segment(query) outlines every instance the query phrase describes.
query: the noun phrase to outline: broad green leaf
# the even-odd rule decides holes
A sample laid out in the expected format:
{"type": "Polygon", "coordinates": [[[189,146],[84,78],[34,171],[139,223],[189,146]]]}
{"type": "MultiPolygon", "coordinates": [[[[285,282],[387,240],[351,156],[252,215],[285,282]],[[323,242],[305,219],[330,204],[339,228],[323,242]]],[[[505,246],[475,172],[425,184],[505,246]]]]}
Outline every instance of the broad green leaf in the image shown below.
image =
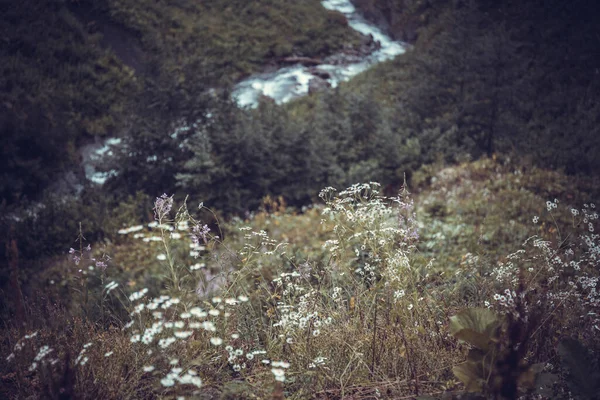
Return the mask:
{"type": "Polygon", "coordinates": [[[553,387],[554,383],[558,381],[559,379],[558,375],[555,374],[542,372],[537,375],[535,385],[535,393],[547,398],[552,398],[555,394],[553,387]]]}
{"type": "Polygon", "coordinates": [[[483,377],[484,377],[484,371],[481,365],[477,363],[470,362],[466,362],[456,366],[454,366],[452,370],[454,374],[465,386],[465,390],[469,392],[481,392],[486,382],[483,377]]]}
{"type": "Polygon", "coordinates": [[[570,373],[568,381],[572,391],[588,399],[597,399],[600,391],[600,372],[597,365],[594,363],[590,354],[583,344],[576,340],[572,339],[566,339],[561,341],[558,347],[558,352],[561,358],[562,363],[567,367],[570,373]]]}
{"type": "Polygon", "coordinates": [[[485,352],[489,351],[489,343],[491,340],[490,336],[486,335],[487,334],[477,332],[471,329],[463,329],[453,334],[455,337],[460,340],[468,343],[485,352]]]}
{"type": "Polygon", "coordinates": [[[478,362],[482,362],[488,353],[484,351],[479,348],[474,348],[470,349],[468,354],[467,357],[467,361],[478,362]]]}
{"type": "Polygon", "coordinates": [[[534,364],[530,366],[526,371],[521,372],[518,378],[518,384],[520,388],[532,389],[536,387],[537,378],[544,368],[544,363],[537,363],[539,364],[534,364]]]}
{"type": "Polygon", "coordinates": [[[499,327],[501,322],[493,311],[483,308],[473,308],[464,310],[454,316],[450,317],[450,333],[458,339],[467,342],[480,349],[485,350],[489,349],[489,342],[495,338],[496,331],[499,327]]]}
{"type": "Polygon", "coordinates": [[[500,325],[500,322],[496,314],[491,310],[484,308],[469,308],[471,309],[466,309],[451,317],[450,318],[450,333],[453,334],[463,329],[471,329],[477,332],[484,333],[492,333],[494,329],[500,325]]]}

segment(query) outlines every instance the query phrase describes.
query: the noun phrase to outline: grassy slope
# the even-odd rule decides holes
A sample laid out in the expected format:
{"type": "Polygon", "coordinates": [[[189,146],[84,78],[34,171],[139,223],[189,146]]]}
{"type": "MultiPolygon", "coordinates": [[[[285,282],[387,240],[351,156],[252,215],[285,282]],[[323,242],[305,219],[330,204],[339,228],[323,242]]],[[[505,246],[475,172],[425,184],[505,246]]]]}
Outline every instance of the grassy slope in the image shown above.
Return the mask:
{"type": "MultiPolygon", "coordinates": [[[[450,306],[453,311],[465,305],[482,305],[483,301],[490,298],[494,288],[483,274],[494,268],[497,261],[506,261],[506,255],[518,249],[525,238],[534,233],[554,237],[573,222],[567,208],[597,199],[598,182],[591,179],[567,176],[562,173],[514,163],[508,160],[500,161],[484,159],[446,168],[438,166],[425,167],[412,177],[419,219],[422,223],[421,242],[413,265],[422,266],[435,257],[434,272],[427,283],[433,285],[446,285],[454,302],[450,306]],[[559,198],[562,209],[551,218],[545,214],[545,201],[559,198]],[[473,256],[465,257],[468,252],[477,257],[477,269],[469,269],[468,264],[473,262],[473,256]],[[541,224],[536,225],[531,221],[534,215],[543,216],[541,224]],[[465,271],[463,278],[451,278],[460,271],[465,271]]],[[[299,260],[306,258],[325,262],[328,254],[322,247],[323,241],[330,236],[320,225],[320,209],[312,209],[299,216],[274,205],[269,213],[259,213],[242,224],[251,224],[255,230],[264,229],[276,239],[290,241],[289,252],[299,260]]],[[[103,250],[115,256],[108,276],[129,287],[128,292],[148,285],[154,295],[163,289],[159,278],[166,266],[154,258],[163,251],[155,244],[148,253],[148,244],[130,238],[109,245],[103,250]]],[[[94,338],[103,345],[93,354],[100,365],[96,390],[113,390],[114,397],[133,392],[133,386],[114,385],[114,376],[120,375],[101,354],[112,348],[108,343],[118,342],[127,364],[138,362],[138,371],[132,375],[136,379],[137,389],[149,395],[155,390],[139,372],[139,366],[146,360],[134,360],[136,351],[121,333],[94,332],[94,338]]],[[[402,66],[410,59],[408,55],[390,63],[383,64],[363,74],[340,90],[360,90],[360,86],[378,85],[382,103],[393,104],[396,96],[407,83],[402,66]]],[[[353,331],[351,326],[343,326],[341,330],[330,332],[331,341],[321,340],[314,342],[314,348],[295,348],[298,353],[283,353],[285,357],[315,356],[315,348],[326,352],[334,348],[345,348],[351,343],[349,353],[368,350],[369,336],[363,331],[353,331]]],[[[437,348],[441,363],[435,363],[435,357],[423,350],[424,359],[420,367],[432,381],[449,379],[448,366],[461,360],[464,349],[457,349],[453,343],[446,349],[437,348]],[[432,366],[443,367],[443,372],[432,371],[432,366]]],[[[61,264],[38,277],[40,285],[55,295],[66,289],[68,272],[72,265],[61,264]],[[60,285],[48,285],[52,278],[60,285]]],[[[248,384],[243,384],[243,393],[251,392],[258,395],[269,395],[271,373],[259,369],[249,375],[248,384]]],[[[339,391],[338,382],[330,380],[325,369],[321,377],[291,384],[321,390],[323,396],[339,391]]],[[[269,279],[281,272],[290,270],[290,265],[277,258],[266,258],[261,268],[262,274],[269,279]]],[[[363,385],[349,389],[361,392],[378,380],[383,381],[392,378],[379,376],[370,380],[356,371],[356,380],[363,385]]],[[[235,235],[236,224],[228,225],[227,241],[232,248],[242,247],[241,235],[235,235]]],[[[220,379],[228,379],[228,375],[211,374],[207,372],[205,376],[211,389],[222,390],[220,379]]],[[[177,254],[182,264],[191,264],[197,261],[188,255],[186,242],[182,242],[177,254]]],[[[314,98],[307,98],[294,105],[300,115],[314,105],[314,98]]],[[[81,347],[89,338],[83,331],[76,331],[77,346],[81,347]]],[[[214,257],[207,259],[208,268],[217,269],[219,264],[214,257]]],[[[407,376],[410,372],[402,361],[402,376],[407,376]]],[[[239,64],[232,69],[240,72],[245,66],[239,64]]],[[[203,349],[205,355],[214,355],[211,349],[203,349]]],[[[394,347],[395,351],[406,352],[406,348],[394,347]]],[[[339,363],[349,360],[339,355],[339,363]]],[[[100,283],[95,282],[95,290],[101,289],[100,283]]],[[[342,369],[347,364],[333,366],[342,369]]],[[[389,337],[398,337],[397,331],[389,337]]],[[[415,343],[428,344],[417,339],[415,343]]]]}
{"type": "MultiPolygon", "coordinates": [[[[534,234],[554,235],[558,230],[568,228],[572,220],[568,209],[592,202],[600,196],[597,180],[584,178],[574,179],[561,173],[504,160],[484,159],[445,168],[434,165],[425,166],[415,174],[413,192],[420,229],[417,264],[423,266],[435,257],[435,271],[447,274],[459,269],[466,253],[478,255],[483,263],[492,265],[520,247],[526,238],[534,234]],[[561,203],[561,210],[554,215],[556,224],[544,218],[546,201],[557,198],[561,203]],[[532,217],[538,215],[545,221],[537,225],[532,222],[532,217]]],[[[308,208],[302,213],[287,208],[283,200],[266,198],[263,211],[252,214],[249,219],[231,221],[222,226],[225,242],[231,249],[241,249],[244,243],[243,235],[237,230],[241,226],[250,226],[255,230],[264,230],[275,240],[289,243],[287,250],[289,256],[298,260],[326,261],[328,252],[321,245],[333,236],[321,224],[321,204],[308,208]]],[[[160,242],[143,242],[142,238],[132,239],[133,234],[117,235],[113,233],[96,256],[106,253],[114,259],[109,277],[127,285],[133,290],[151,286],[154,294],[161,290],[157,278],[164,273],[164,263],[155,258],[165,250],[160,242]]],[[[198,260],[189,255],[188,238],[184,232],[182,239],[173,241],[175,257],[186,266],[201,262],[206,263],[208,269],[217,268],[219,263],[209,259],[198,260]]],[[[68,281],[60,279],[70,267],[70,263],[59,262],[35,279],[37,285],[45,286],[49,280],[54,280],[58,286],[67,285],[68,281]]],[[[141,232],[146,238],[160,236],[157,229],[146,228],[141,232]]],[[[264,268],[278,270],[282,267],[276,259],[276,263],[264,268]]]]}
{"type": "MultiPolygon", "coordinates": [[[[391,307],[389,295],[382,298],[377,333],[372,330],[372,291],[342,293],[345,306],[338,308],[327,290],[336,285],[328,279],[344,280],[339,271],[352,270],[362,262],[353,255],[332,262],[330,251],[322,247],[326,240],[335,238],[328,218],[323,222],[322,207],[311,208],[300,214],[287,209],[281,201],[265,200],[265,211],[254,214],[244,221],[234,221],[223,226],[226,248],[239,251],[250,242],[255,250],[239,257],[230,257],[224,247],[207,246],[198,260],[190,255],[187,235],[171,241],[176,264],[184,266],[203,263],[202,276],[216,276],[219,272],[243,269],[234,286],[251,297],[251,302],[239,316],[235,307],[231,309],[234,320],[218,327],[219,334],[243,332],[242,338],[231,343],[246,350],[264,347],[272,358],[292,361],[286,396],[301,398],[318,393],[323,399],[344,391],[366,396],[377,388],[391,398],[414,390],[404,380],[417,370],[421,377],[421,392],[432,393],[460,387],[452,377],[450,367],[462,361],[468,348],[427,332],[446,332],[447,317],[464,307],[481,306],[503,288],[491,276],[499,262],[507,262],[507,255],[520,249],[525,238],[535,234],[554,240],[573,229],[569,209],[588,201],[598,182],[572,179],[560,173],[504,161],[486,159],[447,168],[425,167],[415,178],[414,198],[421,228],[418,249],[410,258],[418,285],[413,288],[409,272],[402,277],[408,293],[399,303],[391,307]],[[329,308],[319,310],[321,316],[333,316],[337,322],[332,326],[321,326],[322,334],[312,339],[293,335],[293,345],[280,347],[272,332],[277,316],[275,301],[288,301],[286,294],[267,284],[283,272],[300,271],[309,264],[314,278],[299,281],[298,285],[320,290],[329,308]],[[302,366],[319,356],[327,357],[325,368],[316,374],[302,366]],[[405,332],[408,346],[398,339],[398,326],[390,323],[390,319],[417,326],[405,332]],[[368,373],[373,354],[372,342],[387,352],[378,356],[375,375],[368,373]],[[269,241],[254,234],[248,242],[239,228],[247,226],[257,233],[264,229],[269,241]],[[264,253],[273,243],[286,242],[285,255],[264,253]],[[546,200],[560,199],[559,207],[551,218],[546,212],[546,200]],[[533,214],[540,216],[540,223],[531,222],[533,214]],[[431,269],[424,268],[434,258],[431,269]],[[431,324],[440,320],[437,328],[431,324]]],[[[90,340],[95,346],[87,352],[96,368],[92,370],[78,368],[76,391],[90,395],[123,396],[136,391],[149,398],[166,393],[157,383],[162,374],[143,375],[141,365],[165,363],[163,356],[144,354],[119,330],[106,331],[78,320],[66,331],[60,325],[42,330],[37,343],[49,343],[61,349],[60,341],[68,341],[75,352],[90,340]],[[115,381],[129,365],[132,369],[129,382],[115,381]],[[118,361],[107,360],[102,354],[118,350],[118,361]]],[[[209,397],[227,393],[237,398],[247,396],[270,397],[276,390],[269,369],[247,360],[248,370],[237,374],[228,367],[219,367],[219,349],[202,344],[209,339],[201,334],[193,340],[170,349],[171,357],[180,358],[183,365],[195,365],[205,382],[204,393],[209,397]]],[[[151,296],[177,293],[165,285],[166,263],[155,258],[164,251],[160,242],[145,243],[129,234],[119,236],[116,242],[94,252],[96,258],[107,252],[113,257],[103,284],[115,280],[127,294],[148,286],[151,296]]],[[[63,262],[37,277],[47,296],[72,296],[80,302],[82,297],[68,277],[76,277],[71,262],[63,262]]],[[[99,306],[120,308],[113,295],[107,296],[98,278],[89,278],[93,319],[103,321],[99,306]]],[[[547,344],[572,330],[550,325],[535,339],[542,362],[552,351],[547,344]]],[[[122,323],[128,319],[123,313],[108,313],[111,323],[122,323]]],[[[27,353],[20,359],[5,368],[27,368],[27,353]]],[[[148,237],[157,235],[156,228],[137,231],[148,237]]],[[[67,320],[62,310],[52,310],[53,318],[67,320]]],[[[24,385],[21,393],[35,393],[39,387],[24,385]]],[[[8,344],[19,336],[14,332],[7,336],[8,344]]],[[[72,313],[78,314],[78,303],[73,303],[72,313]]],[[[203,308],[211,308],[210,302],[199,302],[203,308]]],[[[15,386],[7,385],[6,390],[18,390],[15,386]]],[[[6,383],[17,382],[13,376],[6,383]]],[[[561,313],[555,318],[568,318],[561,313]]]]}

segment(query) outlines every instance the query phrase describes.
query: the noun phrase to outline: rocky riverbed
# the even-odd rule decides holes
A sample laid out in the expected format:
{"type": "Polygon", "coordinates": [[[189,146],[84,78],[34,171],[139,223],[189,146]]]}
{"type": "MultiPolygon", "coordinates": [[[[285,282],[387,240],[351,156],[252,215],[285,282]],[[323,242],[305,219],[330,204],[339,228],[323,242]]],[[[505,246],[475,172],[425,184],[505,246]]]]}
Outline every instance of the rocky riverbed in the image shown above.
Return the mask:
{"type": "Polygon", "coordinates": [[[256,107],[262,97],[270,98],[280,104],[316,91],[323,90],[329,87],[336,87],[339,83],[347,80],[377,63],[391,59],[405,51],[405,45],[391,38],[375,25],[365,20],[357,11],[350,0],[323,0],[322,5],[327,9],[339,12],[345,16],[350,27],[364,35],[363,43],[357,48],[346,48],[341,52],[325,58],[323,60],[304,57],[291,57],[281,60],[283,67],[275,71],[270,71],[254,75],[238,83],[235,87],[233,95],[241,107],[256,107]]]}

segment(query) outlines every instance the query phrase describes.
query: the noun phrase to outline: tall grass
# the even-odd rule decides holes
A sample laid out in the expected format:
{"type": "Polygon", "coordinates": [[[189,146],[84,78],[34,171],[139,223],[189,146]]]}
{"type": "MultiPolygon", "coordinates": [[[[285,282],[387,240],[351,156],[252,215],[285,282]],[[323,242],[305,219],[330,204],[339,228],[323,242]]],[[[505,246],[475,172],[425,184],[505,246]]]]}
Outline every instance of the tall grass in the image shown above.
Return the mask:
{"type": "MultiPolygon", "coordinates": [[[[595,205],[564,210],[571,216],[569,226],[557,200],[546,203],[546,219],[555,225],[553,237],[533,236],[497,265],[471,254],[465,256],[460,269],[441,276],[430,259],[424,262],[418,247],[420,228],[412,196],[405,188],[394,198],[382,196],[376,183],[354,185],[340,192],[328,187],[319,194],[325,205],[306,209],[303,216],[292,216],[278,201],[271,201],[271,210],[222,225],[200,223],[199,215],[209,210],[202,204],[192,209],[185,200],[176,210],[174,197],[163,195],[155,200],[155,220],[148,227],[136,226],[120,230],[125,242],[144,246],[143,258],[157,260],[160,268],[150,271],[154,279],[126,275],[116,260],[101,259],[80,239],[79,250],[71,250],[73,276],[68,287],[81,293],[82,310],[63,307],[42,295],[29,305],[30,321],[25,335],[14,325],[3,331],[1,347],[5,364],[1,367],[4,395],[9,398],[293,398],[411,398],[422,395],[440,396],[445,392],[460,393],[463,389],[482,390],[490,397],[515,398],[533,391],[516,382],[514,394],[501,389],[508,361],[498,356],[489,370],[495,372],[474,386],[452,370],[473,354],[467,340],[450,329],[450,317],[469,309],[485,308],[509,321],[494,338],[519,367],[541,362],[550,373],[560,368],[553,345],[565,337],[577,338],[594,350],[598,348],[598,278],[600,249],[595,205]],[[297,221],[295,236],[289,236],[288,223],[293,217],[297,221]],[[141,288],[138,280],[153,284],[141,288]]],[[[555,375],[553,397],[567,398],[564,381],[555,375]]],[[[533,216],[532,229],[545,217],[533,216]]]]}

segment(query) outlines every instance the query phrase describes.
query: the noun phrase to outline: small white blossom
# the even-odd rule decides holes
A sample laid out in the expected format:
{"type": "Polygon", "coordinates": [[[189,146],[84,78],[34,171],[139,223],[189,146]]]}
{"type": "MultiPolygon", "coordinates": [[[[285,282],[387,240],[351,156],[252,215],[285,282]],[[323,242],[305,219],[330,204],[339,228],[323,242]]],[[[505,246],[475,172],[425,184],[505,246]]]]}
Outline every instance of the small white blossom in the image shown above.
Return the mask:
{"type": "Polygon", "coordinates": [[[185,339],[189,337],[193,334],[193,331],[177,331],[173,333],[175,337],[181,339],[185,339]]]}
{"type": "Polygon", "coordinates": [[[161,384],[165,387],[170,387],[174,386],[175,382],[170,376],[164,377],[166,378],[161,379],[161,384]]]}
{"type": "Polygon", "coordinates": [[[272,364],[273,367],[280,367],[286,369],[290,367],[290,363],[283,361],[273,361],[272,364]]]}
{"type": "Polygon", "coordinates": [[[272,368],[271,371],[275,377],[276,380],[282,382],[286,381],[285,380],[285,370],[280,368],[272,368]]]}

